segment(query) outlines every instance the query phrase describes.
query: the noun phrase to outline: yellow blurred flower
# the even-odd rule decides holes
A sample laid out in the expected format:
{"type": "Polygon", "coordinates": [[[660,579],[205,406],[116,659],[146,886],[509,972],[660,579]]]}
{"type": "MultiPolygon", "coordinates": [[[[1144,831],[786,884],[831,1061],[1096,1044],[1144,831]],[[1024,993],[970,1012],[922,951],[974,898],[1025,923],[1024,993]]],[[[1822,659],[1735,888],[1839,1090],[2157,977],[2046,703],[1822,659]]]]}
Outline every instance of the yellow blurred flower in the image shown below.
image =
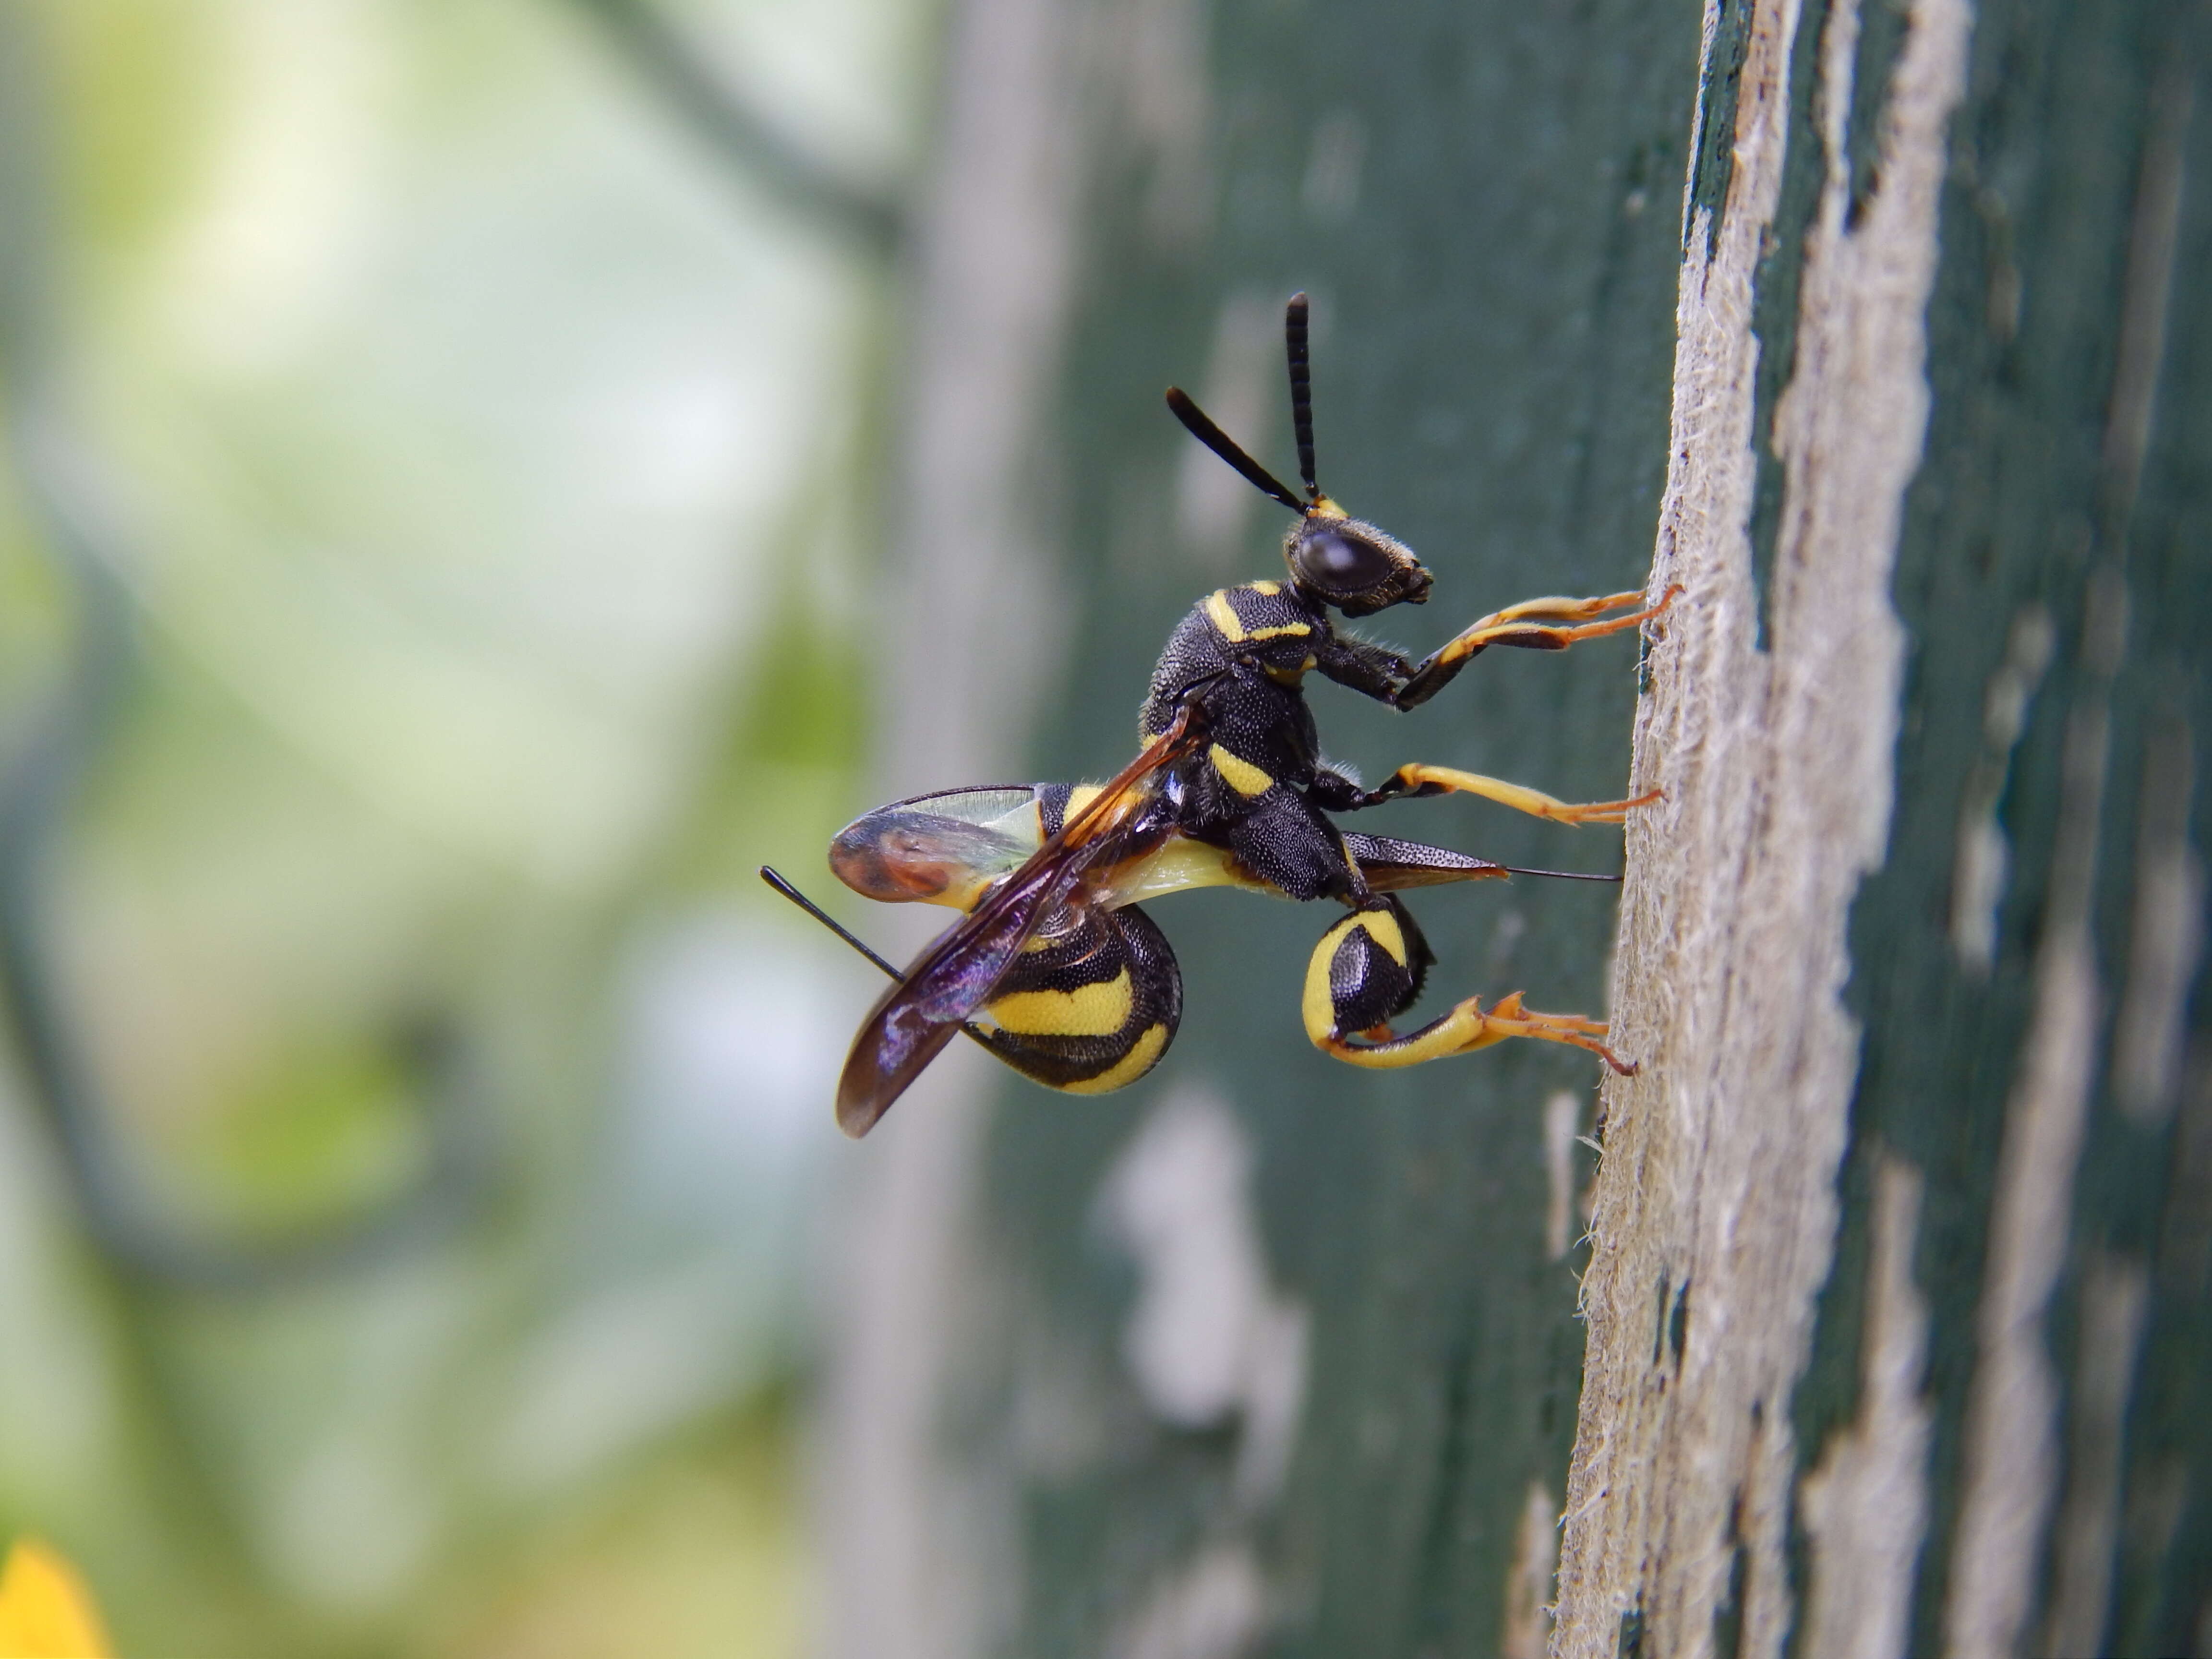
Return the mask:
{"type": "Polygon", "coordinates": [[[33,1538],[16,1540],[0,1571],[0,1659],[112,1659],[112,1652],[88,1587],[73,1565],[57,1552],[33,1538]]]}

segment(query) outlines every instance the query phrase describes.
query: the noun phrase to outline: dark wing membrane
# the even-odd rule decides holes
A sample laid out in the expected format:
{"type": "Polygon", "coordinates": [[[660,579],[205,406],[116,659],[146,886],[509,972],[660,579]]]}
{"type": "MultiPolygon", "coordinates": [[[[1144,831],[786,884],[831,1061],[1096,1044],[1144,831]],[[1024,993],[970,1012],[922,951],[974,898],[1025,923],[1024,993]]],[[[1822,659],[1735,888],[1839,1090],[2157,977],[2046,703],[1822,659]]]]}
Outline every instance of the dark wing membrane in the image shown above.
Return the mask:
{"type": "Polygon", "coordinates": [[[1150,793],[1159,769],[1196,749],[1200,732],[1194,708],[1187,704],[1174,721],[1060,830],[962,920],[927,948],[872,1012],[857,1035],[840,1079],[836,1099],[838,1126],[855,1139],[866,1133],[998,987],[1028,939],[1091,869],[1112,861],[1138,824],[1134,804],[1150,793]]]}

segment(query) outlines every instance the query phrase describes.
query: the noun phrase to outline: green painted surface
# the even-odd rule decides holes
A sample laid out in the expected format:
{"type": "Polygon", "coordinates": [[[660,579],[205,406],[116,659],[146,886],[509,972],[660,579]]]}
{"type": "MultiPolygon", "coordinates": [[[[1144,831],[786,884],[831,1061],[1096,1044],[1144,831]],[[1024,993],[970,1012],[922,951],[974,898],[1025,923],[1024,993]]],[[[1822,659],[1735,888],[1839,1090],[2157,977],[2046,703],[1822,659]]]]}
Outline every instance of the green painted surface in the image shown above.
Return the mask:
{"type": "MultiPolygon", "coordinates": [[[[1414,545],[1438,577],[1432,602],[1366,623],[1369,635],[1425,651],[1481,612],[1536,594],[1632,589],[1644,579],[1663,477],[1680,204],[1701,17],[1693,3],[1532,8],[1495,1],[1466,7],[1220,7],[1200,64],[1206,173],[1115,120],[1086,156],[1080,280],[1051,460],[1078,623],[1036,755],[1040,776],[1103,776],[1127,758],[1150,665],[1181,613],[1219,582],[1279,574],[1282,514],[1255,495],[1237,553],[1212,556],[1179,527],[1176,483],[1190,444],[1159,401],[1170,380],[1188,386],[1279,471],[1293,467],[1279,355],[1280,301],[1297,287],[1315,295],[1316,433],[1324,487],[1414,545]],[[1221,318],[1234,305],[1265,373],[1264,420],[1250,429],[1208,391],[1221,318]]],[[[1024,1605],[1014,1652],[1086,1655],[1212,1542],[1249,1542],[1266,1575],[1283,1655],[1490,1653],[1499,1641],[1514,1536],[1533,1481],[1560,1492],[1573,1429],[1583,1334],[1573,1316],[1577,1252],[1554,1261],[1545,1249],[1544,1100],[1572,1091],[1587,1129],[1597,1068],[1586,1056],[1526,1043],[1399,1074],[1360,1073],[1321,1057],[1302,1038],[1297,1005],[1307,956],[1334,912],[1216,892],[1152,906],[1184,964],[1188,1008],[1179,1040],[1152,1079],[1099,1102],[1009,1086],[989,1139],[986,1226],[994,1261],[1018,1277],[1018,1334],[984,1362],[1006,1381],[962,1419],[979,1458],[1003,1443],[1024,1345],[1045,1343],[1113,1402],[1110,1452],[1019,1477],[1024,1605]],[[1269,1275],[1311,1315],[1307,1403],[1286,1492],[1252,1520],[1231,1495],[1237,1431],[1176,1431],[1148,1415],[1119,1357],[1134,1279],[1091,1221],[1100,1183],[1146,1114],[1193,1087],[1228,1101],[1249,1137],[1269,1275]]],[[[1312,696],[1327,750],[1374,779],[1416,757],[1489,772],[1580,800],[1617,797],[1626,782],[1638,646],[1615,638],[1559,656],[1496,652],[1417,714],[1395,716],[1318,683],[1312,696]]],[[[1424,895],[1416,909],[1441,957],[1424,1009],[1523,988],[1538,1008],[1598,1012],[1604,995],[1613,889],[1525,881],[1424,895]]],[[[1618,831],[1561,829],[1467,799],[1401,805],[1364,816],[1359,828],[1435,840],[1509,862],[1618,870],[1618,831]]]]}
{"type": "MultiPolygon", "coordinates": [[[[2212,1010],[2190,980],[2185,1060],[2163,1097],[2123,1103],[2112,1080],[2142,909],[2142,817],[2183,789],[2190,844],[2207,847],[2205,611],[2212,526],[2212,107],[2203,7],[2085,8],[1999,0],[1978,7],[1972,80],[1954,128],[1929,346],[1935,407],[1895,578],[1911,648],[1890,858],[1854,911],[1850,1004],[1867,1027],[1838,1256],[1794,1416],[1806,1468],[1856,1409],[1871,1169],[1885,1150],[1925,1176],[1916,1274],[1930,1310],[1931,1528],[1916,1584],[1913,1651],[1941,1647],[1997,1158],[2033,1019],[2036,952],[2050,919],[2069,726],[2110,709],[2088,895],[2100,983],[2098,1082],[2074,1185],[2068,1264],[2046,1322],[2060,1417],[2052,1513],[2070,1512],[2100,1455],[2077,1398],[2096,1273],[2147,1276],[2138,1362],[2125,1368],[2103,1652],[2195,1652],[2205,1639],[2212,1550],[2212,1010]],[[1990,776],[2010,860],[1986,972],[1966,964],[1950,928],[1962,811],[1990,776]],[[2165,306],[2140,478],[2110,435],[2124,339],[2165,306]],[[1991,739],[1989,692],[2023,621],[2041,615],[2053,642],[2014,746],[1991,739]],[[2084,653],[2088,592],[2115,577],[2128,593],[2127,647],[2109,674],[2084,653]],[[2166,178],[2179,204],[2165,300],[2146,285],[2144,216],[2166,178]]],[[[1066,678],[1040,720],[1039,775],[1103,775],[1123,759],[1152,655],[1191,600],[1219,582],[1274,574],[1274,511],[1255,499],[1235,555],[1210,552],[1178,501],[1187,441],[1158,405],[1164,383],[1184,382],[1279,471],[1290,468],[1273,318],[1293,287],[1316,295],[1318,434],[1323,483],[1418,547],[1439,576],[1435,602],[1371,631],[1425,649],[1469,616],[1528,594],[1632,586],[1644,571],[1663,467],[1681,182],[1717,206],[1731,163],[1716,132],[1688,155],[1701,18],[1694,7],[1310,9],[1228,4],[1190,64],[1194,143],[1157,118],[1164,92],[1102,81],[1081,168],[1087,206],[1059,423],[1045,443],[1072,599],[1066,678]],[[1208,364],[1265,362],[1265,421],[1219,406],[1208,364]]],[[[1249,1547],[1266,1577],[1270,1654],[1480,1655],[1499,1648],[1516,1530],[1532,1482],[1560,1492],[1580,1380],[1573,1269],[1545,1250],[1541,1103],[1566,1089],[1589,1110],[1593,1070],[1575,1055],[1518,1046],[1397,1076],[1351,1073],[1306,1048],[1295,1018],[1299,975],[1328,915],[1213,893],[1155,907],[1185,964],[1189,1012],[1169,1060],[1142,1086],[1099,1103],[1007,1090],[988,1146],[984,1231],[1012,1296],[954,1432],[969,1455],[1000,1468],[1042,1350],[1085,1382],[1104,1437],[1067,1458],[1012,1456],[1023,1605],[1009,1651],[1091,1654],[1210,1549],[1249,1547]],[[1286,1490],[1255,1512],[1234,1495],[1238,1429],[1178,1432],[1146,1411],[1121,1347],[1138,1278],[1097,1224],[1101,1187],[1146,1115],[1193,1089],[1226,1101],[1250,1139],[1268,1274],[1311,1316],[1308,1397],[1286,1490]]],[[[1557,658],[1487,658],[1431,708],[1401,719],[1318,687],[1324,744],[1372,776],[1416,757],[1513,777],[1575,799],[1619,792],[1634,690],[1632,649],[1616,641],[1557,658]]],[[[1526,883],[1426,896],[1418,909],[1443,958],[1429,1000],[1524,988],[1540,1007],[1595,1009],[1603,989],[1610,896],[1526,883]]],[[[1792,58],[1791,156],[1756,302],[1761,441],[1791,365],[1803,237],[1819,179],[1811,90],[1827,5],[1807,5],[1792,58]]],[[[1453,800],[1399,805],[1364,823],[1509,860],[1610,868],[1618,840],[1453,800]]],[[[1876,179],[1882,93],[1905,35],[1897,8],[1867,5],[1857,46],[1849,159],[1858,191],[1876,179]]],[[[1707,108],[1724,131],[1744,23],[1734,3],[1718,17],[1707,108]]],[[[1782,479],[1763,453],[1754,556],[1771,561],[1782,479]]],[[[1655,1345],[1690,1311],[1656,1285],[1655,1345]]],[[[1717,1650],[1735,1650],[1741,1584],[1719,1609],[1717,1650]]]]}
{"type": "MultiPolygon", "coordinates": [[[[2184,720],[2197,760],[2190,842],[2211,845],[2205,762],[2212,716],[2203,636],[2212,569],[2212,105],[2202,10],[2172,5],[2100,9],[2002,0],[1978,6],[1972,81],[1958,118],[1942,216],[1942,266],[1930,313],[1930,380],[1936,395],[1925,461],[1910,496],[1895,597],[1912,641],[1890,856],[1854,912],[1851,1004],[1867,1024],[1840,1252],[1796,1413],[1806,1463],[1856,1408],[1871,1158],[1884,1146],[1927,1176],[1916,1272],[1932,1316],[1928,1387],[1936,1416],[1930,1480],[1933,1525],[1917,1586],[1914,1651],[1941,1647],[1997,1156],[2033,1012],[2035,958],[2053,888],[2068,726],[2110,700],[2110,749],[2097,824],[2092,902],[2100,994],[2096,1092],[2075,1182],[2072,1237],[2046,1334],[2061,1392],[2062,1500],[2084,1476],[2077,1395],[2086,1270],[2095,1259],[2149,1273],[2150,1312],[2127,1404],[2111,1609],[2100,1653],[2202,1652],[2212,1566],[2212,1364],[2203,1227],[2212,1194],[2212,1009],[2193,988],[2179,1095],[2134,1115],[2120,1109],[2112,1083],[2142,868],[2137,818],[2148,793],[2188,787],[2169,750],[2184,720]],[[1988,752],[1984,695],[2004,659],[2014,618],[2039,610],[2051,620],[2055,647],[2012,758],[1996,817],[2012,848],[1992,966],[1984,975],[1963,965],[1948,935],[1959,825],[1974,770],[1988,752]],[[2130,305],[2127,274],[2161,100],[2194,88],[2195,113],[2180,136],[2179,210],[2159,378],[2137,490],[2108,457],[2108,420],[2130,305]],[[2125,653],[2108,681],[2084,655],[2087,597],[2100,570],[2124,578],[2129,616],[2125,653]]],[[[2031,1652],[2049,1613],[2040,1602],[2029,1623],[2031,1652]]]]}

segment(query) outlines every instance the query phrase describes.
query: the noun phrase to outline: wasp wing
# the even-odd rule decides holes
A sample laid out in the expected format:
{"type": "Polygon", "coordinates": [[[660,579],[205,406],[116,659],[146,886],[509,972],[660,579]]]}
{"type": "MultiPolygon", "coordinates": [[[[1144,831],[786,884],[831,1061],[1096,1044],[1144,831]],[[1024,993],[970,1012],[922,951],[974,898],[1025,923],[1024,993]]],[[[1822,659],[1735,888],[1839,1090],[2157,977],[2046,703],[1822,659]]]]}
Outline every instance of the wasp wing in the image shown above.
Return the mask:
{"type": "Polygon", "coordinates": [[[839,1127],[852,1138],[864,1135],[992,994],[1047,915],[1074,890],[1088,871],[1113,860],[1139,824],[1138,808],[1149,798],[1163,768],[1194,750],[1199,740],[1198,714],[1188,703],[1172,723],[1012,874],[916,958],[900,983],[888,991],[860,1028],[841,1077],[835,1106],[839,1127]]]}

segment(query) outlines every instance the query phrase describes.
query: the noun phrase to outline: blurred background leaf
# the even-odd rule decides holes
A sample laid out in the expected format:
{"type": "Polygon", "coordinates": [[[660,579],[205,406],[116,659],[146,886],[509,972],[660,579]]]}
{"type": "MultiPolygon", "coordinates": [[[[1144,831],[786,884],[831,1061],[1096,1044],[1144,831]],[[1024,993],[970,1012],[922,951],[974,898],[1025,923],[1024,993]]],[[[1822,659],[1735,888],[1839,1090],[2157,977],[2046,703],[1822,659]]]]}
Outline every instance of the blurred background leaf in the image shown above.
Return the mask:
{"type": "Polygon", "coordinates": [[[0,1534],[37,1528],[85,1565],[129,1654],[680,1655],[793,1652],[805,1614],[790,1455],[792,1380],[806,1364],[805,1236],[822,1182],[844,962],[750,879],[766,858],[805,866],[854,804],[868,659],[849,642],[872,554],[900,182],[920,166],[937,16],[921,0],[667,0],[664,9],[550,0],[8,0],[0,125],[9,231],[0,380],[15,446],[0,487],[0,765],[7,769],[16,1066],[0,1077],[0,1534]]]}

